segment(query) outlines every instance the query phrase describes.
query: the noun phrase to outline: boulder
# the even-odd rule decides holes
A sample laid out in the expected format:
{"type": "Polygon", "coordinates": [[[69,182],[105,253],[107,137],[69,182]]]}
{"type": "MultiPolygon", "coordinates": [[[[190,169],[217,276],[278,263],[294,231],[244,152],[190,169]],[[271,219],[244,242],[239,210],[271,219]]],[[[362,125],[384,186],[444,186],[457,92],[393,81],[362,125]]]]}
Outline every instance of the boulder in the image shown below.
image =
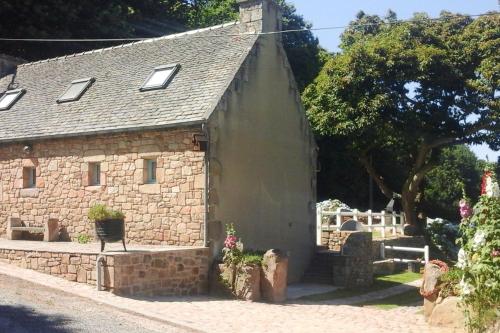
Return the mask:
{"type": "Polygon", "coordinates": [[[465,317],[462,309],[459,304],[461,300],[457,297],[448,297],[444,298],[439,298],[435,304],[431,314],[429,318],[429,324],[437,326],[444,326],[461,330],[464,330],[465,326],[465,317]]]}
{"type": "Polygon", "coordinates": [[[259,301],[261,298],[260,283],[261,273],[261,269],[260,265],[254,264],[245,264],[238,266],[235,279],[234,286],[234,293],[237,298],[245,300],[254,301],[259,301]]]}
{"type": "Polygon", "coordinates": [[[423,282],[421,288],[421,292],[424,296],[424,297],[430,301],[435,301],[437,297],[438,293],[438,288],[439,278],[443,273],[438,265],[431,263],[426,263],[424,270],[423,282]]]}
{"type": "Polygon", "coordinates": [[[435,302],[433,301],[427,300],[429,299],[424,298],[424,306],[423,304],[424,310],[424,315],[427,320],[430,317],[435,306],[435,302]]]}
{"type": "Polygon", "coordinates": [[[287,295],[287,283],[288,261],[288,257],[278,250],[268,250],[264,255],[262,265],[262,278],[261,284],[263,297],[266,301],[278,303],[286,301],[287,295]]]}

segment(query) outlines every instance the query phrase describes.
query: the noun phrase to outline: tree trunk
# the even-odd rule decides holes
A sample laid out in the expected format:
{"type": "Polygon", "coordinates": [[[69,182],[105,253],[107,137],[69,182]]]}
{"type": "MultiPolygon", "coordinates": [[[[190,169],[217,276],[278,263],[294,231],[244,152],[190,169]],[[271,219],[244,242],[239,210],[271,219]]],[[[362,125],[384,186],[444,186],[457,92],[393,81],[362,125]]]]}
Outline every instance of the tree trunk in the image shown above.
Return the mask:
{"type": "Polygon", "coordinates": [[[403,211],[405,215],[405,219],[407,224],[413,225],[417,225],[416,202],[416,200],[417,192],[415,192],[409,191],[406,185],[403,189],[401,197],[401,202],[403,211]]]}

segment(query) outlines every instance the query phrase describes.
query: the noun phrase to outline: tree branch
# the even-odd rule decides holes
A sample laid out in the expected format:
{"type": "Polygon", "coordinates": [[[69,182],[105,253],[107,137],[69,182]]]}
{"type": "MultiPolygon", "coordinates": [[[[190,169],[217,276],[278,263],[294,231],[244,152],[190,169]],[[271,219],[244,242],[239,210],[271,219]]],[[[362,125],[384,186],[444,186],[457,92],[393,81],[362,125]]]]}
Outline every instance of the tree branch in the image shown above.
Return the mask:
{"type": "Polygon", "coordinates": [[[392,199],[394,194],[394,191],[389,188],[386,184],[384,178],[380,175],[378,173],[372,165],[368,159],[369,158],[365,155],[361,155],[359,159],[361,163],[365,168],[368,173],[373,179],[376,183],[381,191],[387,198],[392,199]]]}

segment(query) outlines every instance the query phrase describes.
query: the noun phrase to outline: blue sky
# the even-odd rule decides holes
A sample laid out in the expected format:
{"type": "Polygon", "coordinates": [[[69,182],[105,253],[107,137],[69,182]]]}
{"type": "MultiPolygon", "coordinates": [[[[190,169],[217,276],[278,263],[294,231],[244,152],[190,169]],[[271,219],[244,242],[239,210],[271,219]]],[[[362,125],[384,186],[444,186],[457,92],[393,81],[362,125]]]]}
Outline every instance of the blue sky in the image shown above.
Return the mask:
{"type": "MultiPolygon", "coordinates": [[[[416,12],[426,12],[432,17],[437,17],[442,10],[472,15],[484,13],[488,11],[499,10],[498,0],[419,0],[417,1],[405,0],[298,0],[287,0],[295,5],[299,13],[316,28],[338,26],[346,26],[355,16],[358,11],[362,10],[369,14],[385,15],[388,9],[390,9],[397,13],[399,19],[405,19],[409,18],[416,12]]],[[[331,51],[338,51],[339,39],[342,29],[335,30],[317,31],[315,33],[323,47],[331,51]]],[[[496,161],[500,153],[491,151],[486,145],[471,147],[478,157],[484,159],[488,155],[490,161],[496,161]]]]}

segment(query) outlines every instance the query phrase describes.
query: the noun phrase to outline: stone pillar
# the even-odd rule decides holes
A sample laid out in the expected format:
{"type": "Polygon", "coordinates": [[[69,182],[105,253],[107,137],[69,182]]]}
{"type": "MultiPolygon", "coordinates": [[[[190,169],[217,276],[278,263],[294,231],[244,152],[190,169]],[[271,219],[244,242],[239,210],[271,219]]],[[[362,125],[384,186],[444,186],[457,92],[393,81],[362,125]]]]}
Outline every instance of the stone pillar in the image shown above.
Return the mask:
{"type": "Polygon", "coordinates": [[[262,264],[262,277],[261,279],[262,295],[264,299],[270,302],[284,302],[287,297],[287,283],[288,261],[288,257],[280,252],[279,250],[270,250],[265,253],[262,264]]]}

